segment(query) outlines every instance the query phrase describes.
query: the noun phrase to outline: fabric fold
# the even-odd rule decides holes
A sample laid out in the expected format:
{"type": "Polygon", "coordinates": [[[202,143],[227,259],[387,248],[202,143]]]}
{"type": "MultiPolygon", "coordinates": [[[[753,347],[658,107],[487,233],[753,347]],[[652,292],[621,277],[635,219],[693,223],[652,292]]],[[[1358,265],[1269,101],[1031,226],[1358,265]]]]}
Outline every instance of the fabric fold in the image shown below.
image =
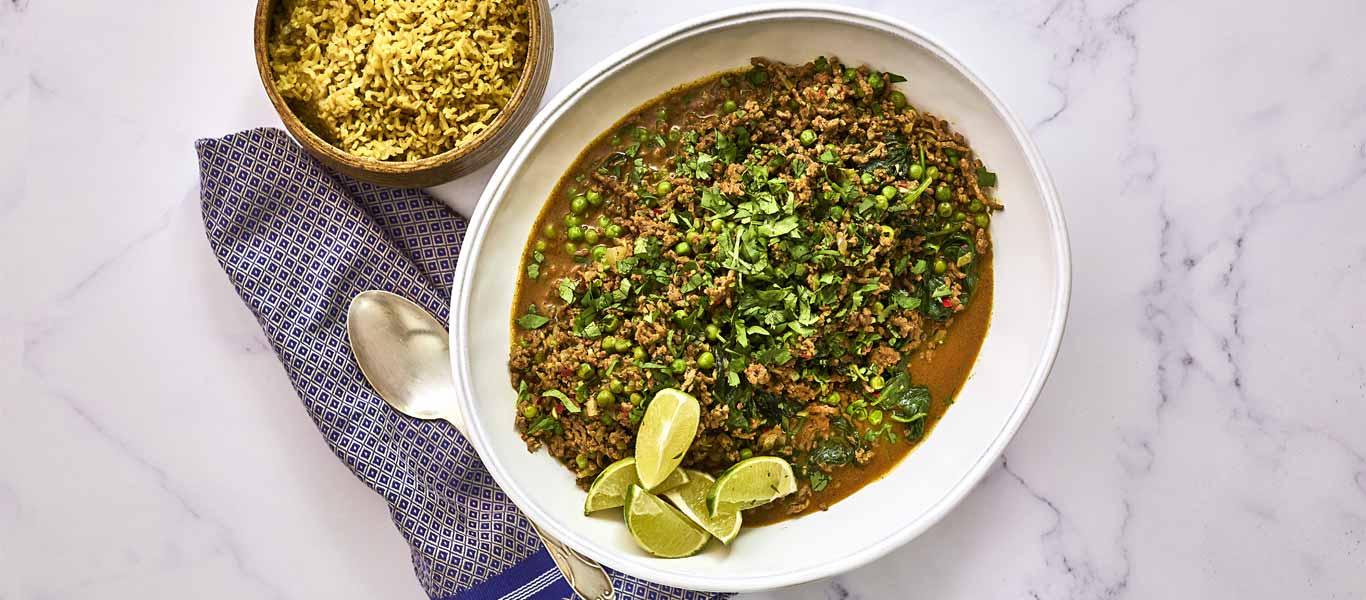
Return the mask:
{"type": "MultiPolygon", "coordinates": [[[[256,317],[304,405],[329,447],[361,481],[385,499],[396,527],[410,546],[415,573],[429,597],[467,600],[565,598],[571,594],[525,518],[497,486],[468,442],[446,422],[423,422],[390,410],[365,382],[351,355],[345,332],[345,313],[351,299],[363,290],[380,289],[407,297],[445,321],[448,315],[450,286],[466,228],[465,220],[420,190],[393,189],[357,181],[326,169],[279,129],[257,129],[195,143],[200,165],[202,210],[208,241],[233,286],[256,317]]],[[[718,595],[680,590],[613,573],[614,585],[620,598],[702,599],[718,595]]]]}

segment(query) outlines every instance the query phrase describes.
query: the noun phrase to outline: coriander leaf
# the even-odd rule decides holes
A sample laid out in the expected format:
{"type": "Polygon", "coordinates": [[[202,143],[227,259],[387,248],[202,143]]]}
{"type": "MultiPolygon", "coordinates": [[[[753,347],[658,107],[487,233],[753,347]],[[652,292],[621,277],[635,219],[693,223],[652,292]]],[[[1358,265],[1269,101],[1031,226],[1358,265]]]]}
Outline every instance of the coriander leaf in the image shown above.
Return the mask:
{"type": "Polygon", "coordinates": [[[976,170],[976,174],[979,185],[983,187],[995,187],[997,184],[997,177],[996,173],[987,170],[983,167],[978,167],[976,170]]]}
{"type": "Polygon", "coordinates": [[[577,285],[577,281],[569,278],[563,278],[558,282],[557,289],[559,297],[567,304],[573,304],[575,297],[575,292],[577,285]]]}
{"type": "Polygon", "coordinates": [[[546,324],[551,320],[547,317],[539,314],[534,303],[527,307],[527,312],[516,320],[517,325],[523,329],[530,330],[538,329],[546,324]]]}
{"type": "Polygon", "coordinates": [[[831,481],[832,477],[817,469],[812,469],[808,476],[812,490],[818,492],[826,488],[831,481]]]}
{"type": "Polygon", "coordinates": [[[767,237],[777,237],[785,235],[796,229],[798,225],[798,221],[796,215],[790,215],[775,222],[763,224],[756,228],[759,233],[767,237]]]}

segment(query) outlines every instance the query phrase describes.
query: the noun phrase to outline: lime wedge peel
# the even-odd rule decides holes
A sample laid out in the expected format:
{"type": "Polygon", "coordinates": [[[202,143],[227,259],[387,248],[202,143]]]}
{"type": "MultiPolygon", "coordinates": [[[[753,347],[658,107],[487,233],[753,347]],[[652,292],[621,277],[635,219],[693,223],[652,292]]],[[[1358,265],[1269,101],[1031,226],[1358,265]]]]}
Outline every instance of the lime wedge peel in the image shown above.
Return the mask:
{"type": "MultiPolygon", "coordinates": [[[[627,457],[610,464],[601,471],[590,486],[585,501],[584,511],[585,515],[601,510],[620,507],[625,504],[626,494],[630,486],[640,484],[635,467],[636,460],[632,457],[627,457]]],[[[659,494],[668,491],[688,483],[688,476],[683,469],[676,469],[652,491],[659,494]]]]}
{"type": "Polygon", "coordinates": [[[705,547],[711,536],[695,524],[684,514],[660,498],[636,485],[628,487],[623,514],[628,530],[641,548],[652,555],[663,558],[680,558],[694,555],[705,547]]]}
{"type": "Polygon", "coordinates": [[[688,482],[664,494],[679,511],[723,543],[728,544],[740,533],[742,518],[739,512],[723,512],[714,516],[710,515],[706,500],[708,493],[716,480],[707,473],[691,470],[679,470],[687,472],[688,482]]]}
{"type": "Polygon", "coordinates": [[[763,456],[747,459],[735,464],[720,475],[708,493],[706,501],[709,515],[714,516],[720,513],[737,512],[761,506],[781,497],[794,493],[797,488],[795,476],[789,463],[780,457],[763,456]]]}

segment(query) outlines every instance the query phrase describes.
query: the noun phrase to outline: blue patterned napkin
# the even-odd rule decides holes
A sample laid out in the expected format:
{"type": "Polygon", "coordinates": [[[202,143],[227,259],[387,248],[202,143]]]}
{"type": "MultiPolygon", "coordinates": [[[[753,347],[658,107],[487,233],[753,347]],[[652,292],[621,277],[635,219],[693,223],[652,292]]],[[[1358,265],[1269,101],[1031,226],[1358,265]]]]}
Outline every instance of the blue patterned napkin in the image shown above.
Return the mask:
{"type": "MultiPolygon", "coordinates": [[[[259,129],[195,143],[200,163],[203,216],[210,245],[235,288],[258,319],[307,410],[335,454],[368,486],[385,499],[396,527],[409,544],[416,575],[431,598],[468,600],[570,598],[572,593],[521,513],[495,484],[469,443],[446,422],[423,422],[390,410],[365,382],[348,348],[344,323],[349,302],[359,291],[384,289],[414,300],[445,322],[453,273],[466,228],[465,220],[421,191],[385,188],[352,180],[326,169],[279,129],[259,129]]],[[[617,596],[627,599],[704,599],[718,596],[671,588],[613,573],[617,596]]]]}

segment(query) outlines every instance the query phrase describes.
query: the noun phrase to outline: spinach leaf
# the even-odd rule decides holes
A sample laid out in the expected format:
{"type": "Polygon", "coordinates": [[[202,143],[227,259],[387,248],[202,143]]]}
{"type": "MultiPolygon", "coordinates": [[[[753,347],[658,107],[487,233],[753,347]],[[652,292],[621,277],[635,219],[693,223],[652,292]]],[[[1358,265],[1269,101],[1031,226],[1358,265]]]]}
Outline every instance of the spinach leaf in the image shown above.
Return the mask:
{"type": "Polygon", "coordinates": [[[822,465],[829,466],[838,466],[848,464],[854,460],[854,452],[852,448],[841,441],[834,439],[827,439],[819,444],[810,454],[812,460],[822,465]]]}
{"type": "Polygon", "coordinates": [[[923,421],[928,417],[931,401],[931,395],[927,387],[912,385],[909,374],[903,372],[897,375],[887,382],[879,397],[878,402],[894,421],[910,424],[923,421]]]}
{"type": "Polygon", "coordinates": [[[546,431],[561,432],[562,428],[559,420],[552,416],[544,416],[527,430],[528,435],[533,435],[546,431]]]}
{"type": "Polygon", "coordinates": [[[559,400],[566,410],[572,413],[577,413],[581,412],[581,409],[576,402],[563,393],[558,390],[547,390],[542,393],[542,397],[551,397],[559,400]]]}

